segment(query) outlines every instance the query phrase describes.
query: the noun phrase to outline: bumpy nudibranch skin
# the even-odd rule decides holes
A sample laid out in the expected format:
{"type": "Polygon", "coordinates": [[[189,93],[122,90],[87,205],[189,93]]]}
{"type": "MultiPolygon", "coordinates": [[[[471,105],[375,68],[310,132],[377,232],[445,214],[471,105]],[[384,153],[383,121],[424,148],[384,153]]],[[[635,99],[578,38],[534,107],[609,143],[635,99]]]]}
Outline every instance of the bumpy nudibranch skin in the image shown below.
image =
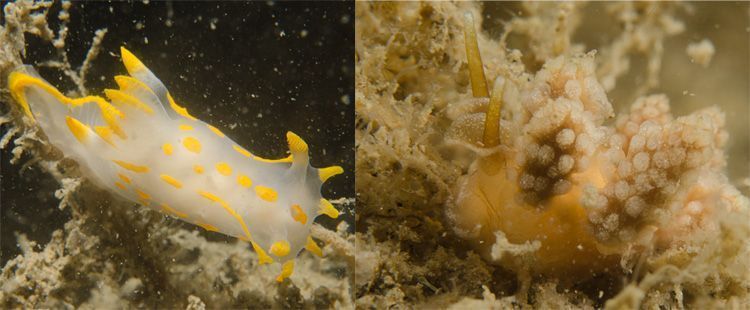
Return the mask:
{"type": "Polygon", "coordinates": [[[336,219],[338,212],[320,193],[320,187],[327,179],[343,172],[339,166],[317,169],[309,165],[308,145],[298,136],[288,131],[287,138],[291,154],[284,159],[268,160],[254,155],[233,141],[218,129],[190,115],[187,110],[177,104],[162,82],[139,60],[125,48],[121,48],[122,60],[130,76],[115,76],[119,89],[108,89],[104,91],[109,100],[96,96],[69,99],[40,77],[32,67],[25,66],[10,74],[9,88],[14,99],[18,102],[28,118],[37,123],[53,145],[78,162],[82,170],[96,183],[127,199],[202,227],[250,242],[257,253],[261,264],[275,262],[282,263],[282,270],[277,280],[281,281],[292,274],[294,257],[304,248],[320,256],[321,250],[310,236],[310,228],[315,218],[322,213],[336,219]]]}
{"type": "MultiPolygon", "coordinates": [[[[557,277],[586,277],[598,272],[620,268],[620,258],[625,252],[652,249],[688,238],[693,231],[716,228],[711,216],[719,210],[731,211],[748,204],[722,173],[726,165],[722,148],[727,138],[723,115],[715,108],[708,108],[673,120],[666,95],[656,95],[640,98],[632,105],[630,113],[617,119],[614,126],[606,126],[604,122],[614,116],[612,107],[595,74],[594,53],[574,56],[561,56],[550,60],[530,79],[520,78],[503,80],[491,95],[492,99],[474,99],[491,111],[463,117],[453,123],[453,136],[461,137],[478,150],[478,158],[459,182],[454,202],[449,205],[448,213],[459,235],[473,243],[482,255],[509,267],[557,277]],[[534,244],[538,246],[526,261],[508,256],[497,257],[492,252],[498,233],[512,244],[534,244]],[[476,145],[479,125],[470,123],[486,121],[496,124],[483,126],[496,130],[490,136],[501,137],[498,144],[476,145]],[[490,116],[496,95],[503,104],[503,118],[490,116]]],[[[482,81],[484,73],[470,72],[482,81]]]]}

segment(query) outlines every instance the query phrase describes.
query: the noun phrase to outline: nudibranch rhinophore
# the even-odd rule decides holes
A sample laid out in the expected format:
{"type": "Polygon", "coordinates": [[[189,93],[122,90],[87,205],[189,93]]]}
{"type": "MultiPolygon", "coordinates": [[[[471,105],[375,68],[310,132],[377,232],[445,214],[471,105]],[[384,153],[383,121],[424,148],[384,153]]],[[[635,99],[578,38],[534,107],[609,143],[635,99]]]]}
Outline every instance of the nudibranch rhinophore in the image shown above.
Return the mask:
{"type": "Polygon", "coordinates": [[[582,279],[600,272],[619,270],[621,256],[667,247],[689,239],[694,232],[718,228],[714,216],[719,212],[732,212],[747,207],[748,202],[728,180],[724,173],[726,162],[722,147],[727,141],[723,114],[713,106],[676,119],[670,114],[668,98],[663,95],[652,95],[640,98],[631,106],[630,114],[619,117],[612,127],[604,122],[615,114],[603,88],[596,78],[593,53],[549,59],[537,73],[496,78],[491,93],[485,78],[472,17],[467,15],[464,27],[470,80],[474,98],[470,105],[480,110],[455,120],[448,134],[467,143],[478,152],[478,157],[458,183],[455,197],[447,211],[458,235],[470,241],[483,256],[513,269],[569,279],[582,279]],[[523,245],[524,256],[504,255],[510,251],[498,248],[508,244],[523,245]]]}
{"type": "Polygon", "coordinates": [[[255,155],[236,143],[215,127],[195,118],[176,102],[165,86],[140,60],[123,47],[121,56],[129,76],[115,76],[119,89],[105,89],[104,93],[109,100],[96,96],[69,98],[39,76],[33,68],[25,66],[11,73],[9,80],[9,90],[28,118],[42,129],[51,143],[79,164],[84,173],[96,183],[129,200],[176,217],[209,230],[222,233],[249,242],[259,257],[260,264],[280,262],[283,270],[276,280],[280,282],[292,274],[295,256],[304,248],[320,257],[323,253],[309,234],[313,220],[321,213],[335,219],[339,213],[320,193],[321,186],[329,178],[344,171],[338,166],[317,169],[309,165],[308,144],[295,134],[288,131],[286,136],[291,154],[286,158],[270,160],[255,155]]]}

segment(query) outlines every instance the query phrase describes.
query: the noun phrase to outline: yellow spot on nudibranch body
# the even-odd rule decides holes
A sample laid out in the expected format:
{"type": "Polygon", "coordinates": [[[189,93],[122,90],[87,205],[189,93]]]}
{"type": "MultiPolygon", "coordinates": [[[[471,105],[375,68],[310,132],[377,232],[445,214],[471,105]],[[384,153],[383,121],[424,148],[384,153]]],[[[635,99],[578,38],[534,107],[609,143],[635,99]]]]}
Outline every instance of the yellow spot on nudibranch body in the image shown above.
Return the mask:
{"type": "Polygon", "coordinates": [[[198,174],[202,174],[204,171],[204,170],[203,166],[199,165],[197,165],[197,164],[193,166],[193,168],[194,172],[198,174]]]}
{"type": "Polygon", "coordinates": [[[162,149],[165,155],[169,155],[173,154],[174,149],[171,143],[166,143],[162,145],[162,149]]]}
{"type": "Polygon", "coordinates": [[[189,131],[193,130],[193,127],[189,125],[182,124],[177,127],[182,131],[189,131]]]}
{"type": "Polygon", "coordinates": [[[330,178],[336,175],[343,173],[343,169],[339,166],[331,166],[329,167],[323,168],[318,170],[319,178],[321,182],[325,182],[330,178]]]}
{"type": "Polygon", "coordinates": [[[138,173],[145,173],[149,171],[149,168],[146,166],[141,166],[134,164],[118,160],[113,160],[114,163],[120,166],[125,169],[138,173]]]}
{"type": "Polygon", "coordinates": [[[160,177],[163,181],[173,186],[178,189],[182,188],[182,183],[177,180],[171,176],[165,174],[161,174],[160,177]]]}
{"type": "Polygon", "coordinates": [[[277,282],[283,282],[284,280],[292,275],[294,267],[294,261],[290,260],[282,264],[282,270],[280,274],[277,278],[277,282]]]}
{"type": "Polygon", "coordinates": [[[66,123],[70,131],[79,142],[84,143],[88,135],[90,128],[76,119],[70,116],[66,116],[66,123]]]}
{"type": "Polygon", "coordinates": [[[252,158],[253,156],[250,152],[241,147],[237,145],[233,145],[233,149],[240,154],[248,158],[252,158]]]}
{"type": "Polygon", "coordinates": [[[313,237],[309,236],[308,235],[307,240],[305,247],[306,250],[319,257],[323,256],[322,250],[312,238],[313,237]]]}
{"type": "Polygon", "coordinates": [[[207,128],[211,131],[216,135],[220,137],[221,138],[225,137],[225,136],[220,130],[215,127],[211,125],[207,124],[207,128]]]}
{"type": "Polygon", "coordinates": [[[192,137],[186,137],[183,141],[183,146],[189,151],[197,154],[201,152],[201,144],[196,138],[192,137]]]}
{"type": "Polygon", "coordinates": [[[131,179],[126,176],[122,174],[118,174],[118,177],[124,182],[128,184],[131,184],[131,179]]]}
{"type": "Polygon", "coordinates": [[[237,183],[243,187],[248,188],[252,186],[252,180],[248,177],[244,175],[240,174],[239,174],[237,178],[237,183]]]}
{"type": "Polygon", "coordinates": [[[220,162],[216,164],[216,170],[221,174],[225,176],[230,176],[232,173],[232,169],[230,165],[224,162],[220,162]]]}
{"type": "Polygon", "coordinates": [[[334,219],[338,217],[339,215],[339,211],[335,209],[331,203],[327,200],[325,199],[321,199],[320,202],[319,208],[320,208],[319,212],[320,214],[324,214],[334,219]]]}
{"type": "Polygon", "coordinates": [[[295,204],[290,207],[291,216],[295,221],[299,222],[304,225],[307,221],[307,216],[306,214],[299,205],[295,204]]]}
{"type": "Polygon", "coordinates": [[[278,257],[283,257],[289,254],[290,250],[290,245],[287,241],[283,240],[282,241],[278,241],[272,244],[269,250],[270,253],[278,257]]]}
{"type": "Polygon", "coordinates": [[[126,190],[126,188],[123,184],[119,182],[115,182],[115,185],[122,190],[126,190]]]}
{"type": "Polygon", "coordinates": [[[269,187],[259,185],[255,187],[256,194],[262,199],[269,202],[275,202],[278,198],[278,193],[273,189],[269,187]]]}

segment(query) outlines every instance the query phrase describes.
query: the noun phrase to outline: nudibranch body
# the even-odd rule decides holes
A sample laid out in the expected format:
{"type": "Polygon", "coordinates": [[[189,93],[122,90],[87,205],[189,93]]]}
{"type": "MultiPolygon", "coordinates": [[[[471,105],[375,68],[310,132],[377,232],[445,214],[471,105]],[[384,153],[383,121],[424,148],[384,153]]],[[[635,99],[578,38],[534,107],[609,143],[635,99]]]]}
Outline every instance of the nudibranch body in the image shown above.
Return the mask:
{"type": "Polygon", "coordinates": [[[529,77],[498,77],[490,93],[485,80],[471,16],[467,16],[465,27],[468,60],[473,95],[477,98],[470,104],[484,111],[463,116],[455,120],[449,135],[471,144],[479,156],[459,182],[455,197],[448,211],[458,235],[471,241],[482,255],[513,269],[526,269],[536,273],[571,279],[589,277],[599,272],[621,268],[620,258],[628,252],[648,251],[690,238],[691,233],[705,229],[716,229],[713,214],[747,208],[748,202],[723,174],[726,164],[722,148],[727,139],[722,113],[715,108],[708,108],[673,120],[666,95],[653,95],[637,99],[628,114],[618,118],[613,126],[606,126],[604,121],[614,116],[613,109],[596,77],[593,53],[574,56],[561,56],[547,61],[539,72],[529,77]],[[494,249],[495,244],[524,245],[529,255],[519,258],[494,249]]]}
{"type": "Polygon", "coordinates": [[[336,219],[338,212],[320,193],[320,187],[327,179],[342,172],[339,166],[317,169],[309,165],[308,146],[300,137],[291,132],[286,133],[291,155],[282,159],[271,160],[258,157],[233,141],[217,128],[195,118],[176,102],[164,85],[145,65],[123,47],[120,54],[130,76],[115,76],[119,89],[107,89],[103,92],[110,101],[98,96],[68,98],[27,66],[12,73],[9,79],[9,89],[28,117],[44,131],[51,143],[80,164],[85,173],[96,183],[130,200],[202,227],[250,242],[257,253],[261,264],[275,262],[282,263],[282,270],[277,280],[281,281],[292,274],[294,257],[304,248],[320,256],[321,250],[309,234],[314,219],[322,213],[336,219]]]}

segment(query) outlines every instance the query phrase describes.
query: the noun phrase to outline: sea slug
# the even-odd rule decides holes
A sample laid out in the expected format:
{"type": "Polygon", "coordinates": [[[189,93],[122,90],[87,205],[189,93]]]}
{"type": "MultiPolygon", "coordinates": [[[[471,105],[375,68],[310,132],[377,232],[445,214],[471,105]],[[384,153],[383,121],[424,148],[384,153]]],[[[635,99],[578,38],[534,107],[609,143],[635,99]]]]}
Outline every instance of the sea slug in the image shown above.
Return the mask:
{"type": "Polygon", "coordinates": [[[726,162],[723,149],[727,139],[723,113],[713,106],[676,119],[670,114],[668,97],[657,94],[639,98],[632,104],[629,114],[621,116],[610,126],[605,122],[614,117],[613,108],[595,74],[594,53],[563,55],[548,60],[537,73],[496,77],[491,93],[485,78],[472,17],[467,14],[465,24],[466,46],[472,91],[474,111],[457,119],[452,125],[448,136],[462,138],[477,151],[478,158],[460,181],[448,213],[459,236],[471,241],[483,256],[511,268],[566,279],[590,278],[599,272],[620,270],[620,257],[629,253],[646,252],[684,242],[696,231],[719,229],[715,217],[719,212],[734,212],[747,207],[748,202],[729,181],[724,173],[726,162]],[[528,255],[505,255],[495,244],[521,245],[528,255]]]}
{"type": "Polygon", "coordinates": [[[129,200],[176,217],[209,230],[222,233],[249,242],[257,253],[261,264],[276,262],[282,263],[282,270],[276,281],[281,282],[292,274],[295,256],[304,248],[320,257],[321,250],[309,234],[314,219],[321,213],[335,219],[339,213],[320,193],[320,187],[329,178],[344,171],[338,166],[317,169],[309,165],[308,144],[291,131],[286,134],[291,154],[286,158],[270,160],[255,155],[233,141],[217,128],[195,118],[176,102],[165,86],[140,60],[123,47],[120,54],[129,76],[115,76],[119,89],[107,89],[103,92],[109,100],[96,96],[69,98],[43,79],[29,66],[21,67],[10,74],[8,85],[12,95],[30,121],[37,123],[52,144],[78,163],[92,181],[129,200]]]}

